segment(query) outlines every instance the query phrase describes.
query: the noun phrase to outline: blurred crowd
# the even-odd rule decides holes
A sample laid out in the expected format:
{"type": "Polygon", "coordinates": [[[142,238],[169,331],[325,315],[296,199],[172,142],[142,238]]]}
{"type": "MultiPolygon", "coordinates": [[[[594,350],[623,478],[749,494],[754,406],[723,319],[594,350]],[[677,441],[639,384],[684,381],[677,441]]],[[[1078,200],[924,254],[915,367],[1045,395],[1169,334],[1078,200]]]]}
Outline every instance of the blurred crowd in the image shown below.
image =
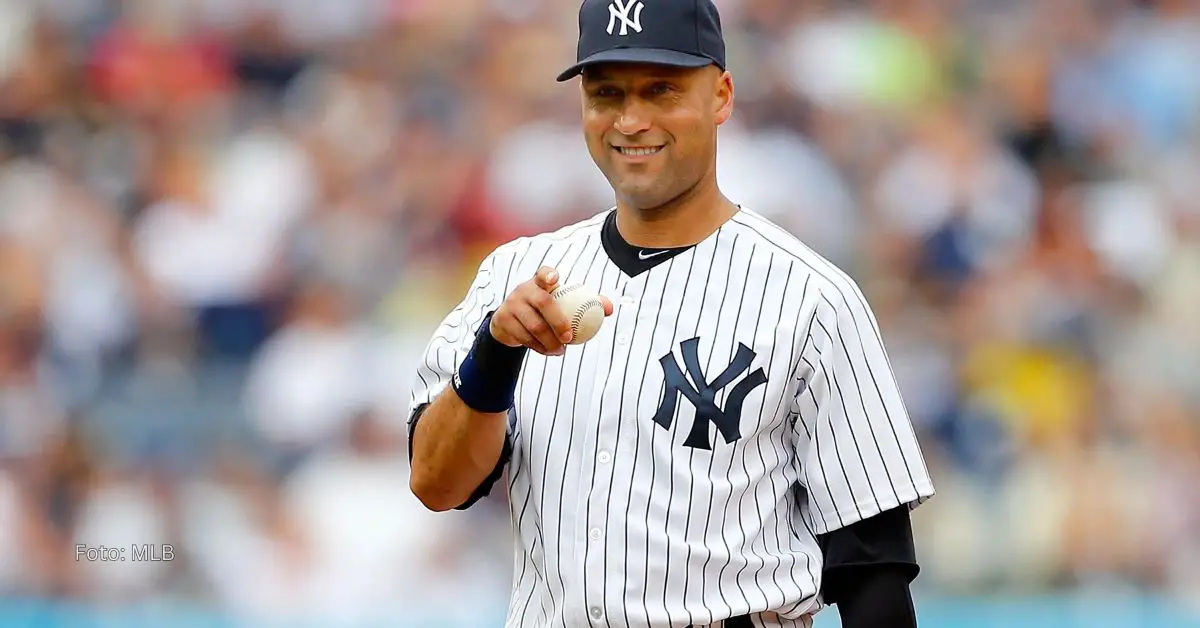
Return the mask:
{"type": "MultiPolygon", "coordinates": [[[[357,618],[478,611],[465,601],[503,608],[511,566],[508,516],[500,494],[464,513],[429,514],[409,492],[404,424],[413,366],[439,317],[454,305],[484,253],[512,237],[559,226],[609,208],[613,195],[581,143],[577,90],[552,80],[574,57],[577,3],[556,0],[0,0],[0,595],[117,603],[166,598],[196,600],[240,616],[357,618]],[[119,564],[76,560],[75,546],[172,544],[174,561],[119,564]]],[[[1195,0],[721,0],[736,91],[736,112],[719,137],[719,181],[728,196],[780,223],[857,278],[873,305],[940,493],[916,514],[923,590],[948,594],[1090,588],[1200,597],[1200,3],[1195,0]]]]}

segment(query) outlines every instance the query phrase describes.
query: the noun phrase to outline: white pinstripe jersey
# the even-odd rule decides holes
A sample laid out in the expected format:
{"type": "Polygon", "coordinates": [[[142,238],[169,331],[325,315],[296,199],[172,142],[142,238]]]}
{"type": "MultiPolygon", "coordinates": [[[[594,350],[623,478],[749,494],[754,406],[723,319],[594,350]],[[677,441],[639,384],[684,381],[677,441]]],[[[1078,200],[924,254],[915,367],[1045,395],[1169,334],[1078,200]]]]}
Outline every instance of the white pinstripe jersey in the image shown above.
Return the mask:
{"type": "Polygon", "coordinates": [[[532,628],[556,626],[721,626],[725,618],[749,614],[755,626],[807,626],[822,604],[818,596],[822,559],[815,537],[904,504],[914,507],[934,492],[871,311],[857,285],[840,270],[762,216],[744,208],[709,238],[631,277],[607,254],[600,235],[608,212],[555,232],[511,241],[488,255],[462,302],[442,321],[427,349],[414,386],[413,410],[435,399],[468,351],[480,321],[543,264],[558,269],[561,284],[582,282],[611,298],[616,309],[595,338],[557,358],[528,352],[517,387],[508,434],[512,448],[506,478],[515,542],[515,572],[506,627],[532,628]]]}

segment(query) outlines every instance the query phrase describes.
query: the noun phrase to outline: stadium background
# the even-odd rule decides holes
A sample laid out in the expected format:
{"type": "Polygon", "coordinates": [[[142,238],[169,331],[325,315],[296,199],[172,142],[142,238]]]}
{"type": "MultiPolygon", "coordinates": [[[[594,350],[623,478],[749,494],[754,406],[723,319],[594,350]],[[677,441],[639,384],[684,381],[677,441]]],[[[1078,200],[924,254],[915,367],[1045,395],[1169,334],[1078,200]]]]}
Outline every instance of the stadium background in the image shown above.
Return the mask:
{"type": "MultiPolygon", "coordinates": [[[[612,194],[583,151],[575,89],[552,78],[573,55],[576,3],[556,0],[0,0],[0,626],[496,626],[503,616],[511,559],[502,497],[464,513],[428,514],[409,493],[403,424],[412,367],[437,317],[453,304],[483,253],[505,239],[572,221],[608,207],[612,194]],[[136,564],[76,561],[75,545],[172,544],[174,561],[136,564]]],[[[720,182],[731,197],[776,220],[858,278],[876,310],[940,494],[915,515],[924,572],[916,585],[923,626],[1200,626],[1200,18],[1196,1],[722,0],[737,93],[737,112],[720,139],[720,182]]]]}

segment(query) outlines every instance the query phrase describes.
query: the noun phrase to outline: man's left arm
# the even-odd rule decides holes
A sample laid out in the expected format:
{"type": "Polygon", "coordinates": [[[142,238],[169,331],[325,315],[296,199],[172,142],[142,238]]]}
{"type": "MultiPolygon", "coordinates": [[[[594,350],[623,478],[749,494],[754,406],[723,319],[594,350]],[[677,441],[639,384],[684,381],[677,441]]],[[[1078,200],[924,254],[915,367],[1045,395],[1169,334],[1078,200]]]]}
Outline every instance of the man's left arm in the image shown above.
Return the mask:
{"type": "Polygon", "coordinates": [[[884,626],[899,628],[915,628],[917,624],[914,606],[909,586],[919,573],[908,507],[900,506],[818,537],[824,560],[821,592],[825,603],[837,606],[844,628],[864,628],[884,626]]]}
{"type": "Polygon", "coordinates": [[[824,603],[837,605],[844,628],[917,625],[909,586],[919,572],[909,512],[935,493],[872,312],[857,286],[848,281],[827,285],[820,291],[806,327],[808,333],[798,370],[802,384],[795,401],[797,416],[795,434],[802,472],[800,478],[806,497],[802,515],[818,539],[824,558],[821,592],[824,603]]]}

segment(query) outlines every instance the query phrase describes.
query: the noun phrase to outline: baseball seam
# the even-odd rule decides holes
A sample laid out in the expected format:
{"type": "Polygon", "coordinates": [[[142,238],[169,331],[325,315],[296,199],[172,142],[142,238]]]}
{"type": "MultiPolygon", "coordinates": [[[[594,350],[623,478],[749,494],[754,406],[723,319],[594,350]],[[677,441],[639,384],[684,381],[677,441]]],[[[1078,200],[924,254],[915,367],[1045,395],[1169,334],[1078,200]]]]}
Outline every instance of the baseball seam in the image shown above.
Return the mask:
{"type": "Polygon", "coordinates": [[[568,286],[559,288],[554,291],[552,295],[555,299],[560,298],[565,295],[575,291],[583,286],[578,284],[576,285],[568,286]]]}
{"type": "Polygon", "coordinates": [[[571,328],[573,333],[578,332],[578,327],[587,311],[593,307],[599,306],[602,307],[602,303],[598,298],[593,298],[583,303],[575,312],[571,318],[571,328]]]}

